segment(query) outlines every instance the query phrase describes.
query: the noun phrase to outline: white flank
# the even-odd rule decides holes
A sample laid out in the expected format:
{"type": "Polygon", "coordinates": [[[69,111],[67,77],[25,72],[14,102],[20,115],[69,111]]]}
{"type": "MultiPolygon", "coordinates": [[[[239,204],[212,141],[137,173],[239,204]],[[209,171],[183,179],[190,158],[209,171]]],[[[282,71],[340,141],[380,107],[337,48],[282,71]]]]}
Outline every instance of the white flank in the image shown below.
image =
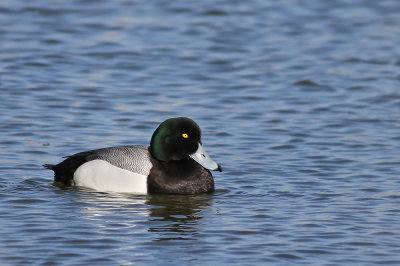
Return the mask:
{"type": "Polygon", "coordinates": [[[90,188],[105,192],[115,192],[128,193],[147,194],[147,176],[135,173],[115,166],[103,160],[96,159],[85,163],[78,167],[74,174],[74,180],[76,185],[90,188]]]}

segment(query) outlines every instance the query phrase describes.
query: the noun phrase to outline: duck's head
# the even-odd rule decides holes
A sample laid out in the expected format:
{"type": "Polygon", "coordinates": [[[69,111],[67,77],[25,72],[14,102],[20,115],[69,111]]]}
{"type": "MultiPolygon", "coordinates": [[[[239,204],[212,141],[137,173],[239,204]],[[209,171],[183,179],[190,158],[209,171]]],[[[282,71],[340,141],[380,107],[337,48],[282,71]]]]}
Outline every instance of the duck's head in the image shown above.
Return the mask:
{"type": "Polygon", "coordinates": [[[220,165],[210,158],[204,150],[201,140],[201,131],[199,126],[191,119],[184,117],[180,117],[178,118],[173,118],[165,120],[155,131],[152,137],[150,145],[150,151],[153,157],[160,161],[167,162],[192,159],[194,160],[208,170],[215,170],[222,171],[220,165]]]}

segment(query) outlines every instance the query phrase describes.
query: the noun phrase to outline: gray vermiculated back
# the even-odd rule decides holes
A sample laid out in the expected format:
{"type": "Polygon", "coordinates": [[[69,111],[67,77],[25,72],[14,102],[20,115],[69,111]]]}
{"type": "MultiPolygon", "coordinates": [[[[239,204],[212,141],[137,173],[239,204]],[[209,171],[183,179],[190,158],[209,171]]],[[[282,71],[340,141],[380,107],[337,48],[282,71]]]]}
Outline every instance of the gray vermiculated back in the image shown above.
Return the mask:
{"type": "Polygon", "coordinates": [[[150,154],[147,146],[141,145],[134,145],[130,146],[122,146],[106,148],[92,151],[90,155],[88,156],[88,160],[102,159],[108,162],[117,167],[124,169],[144,175],[148,175],[152,166],[150,162],[150,154]]]}

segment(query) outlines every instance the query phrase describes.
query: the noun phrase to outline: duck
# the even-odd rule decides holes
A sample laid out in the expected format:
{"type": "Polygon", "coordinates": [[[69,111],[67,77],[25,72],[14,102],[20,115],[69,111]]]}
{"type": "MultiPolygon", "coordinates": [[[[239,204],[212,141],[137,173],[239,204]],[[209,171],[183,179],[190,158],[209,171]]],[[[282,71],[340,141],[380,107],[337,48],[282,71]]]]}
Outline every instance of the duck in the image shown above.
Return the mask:
{"type": "Polygon", "coordinates": [[[69,187],[86,187],[102,192],[109,192],[143,194],[194,194],[209,193],[214,191],[214,178],[210,171],[217,171],[222,172],[221,166],[209,157],[204,149],[201,139],[201,130],[197,123],[186,117],[168,118],[158,126],[151,137],[150,146],[140,145],[117,146],[86,151],[63,157],[67,159],[57,164],[43,164],[44,168],[54,170],[54,183],[69,187]]]}

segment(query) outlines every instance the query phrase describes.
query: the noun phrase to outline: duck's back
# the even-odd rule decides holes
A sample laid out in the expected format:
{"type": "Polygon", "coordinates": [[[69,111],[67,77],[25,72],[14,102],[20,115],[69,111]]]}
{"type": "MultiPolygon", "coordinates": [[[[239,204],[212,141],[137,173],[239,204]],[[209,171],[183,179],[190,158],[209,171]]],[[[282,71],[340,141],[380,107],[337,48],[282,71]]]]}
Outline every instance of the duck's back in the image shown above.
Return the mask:
{"type": "Polygon", "coordinates": [[[65,160],[56,165],[45,165],[46,168],[51,169],[55,172],[55,181],[60,182],[66,185],[79,185],[86,176],[91,175],[90,178],[95,178],[97,182],[104,182],[98,177],[104,176],[110,179],[117,178],[126,174],[128,179],[129,174],[135,174],[147,177],[152,167],[150,160],[150,154],[148,150],[148,146],[130,145],[132,146],[120,146],[87,151],[68,156],[67,156],[65,160]]]}
{"type": "MultiPolygon", "coordinates": [[[[132,172],[137,173],[144,175],[148,175],[152,166],[150,159],[150,154],[147,146],[141,145],[132,145],[128,146],[120,146],[95,150],[81,153],[81,154],[90,153],[87,157],[88,161],[94,160],[98,159],[106,161],[111,164],[115,166],[132,172]]],[[[81,152],[79,153],[68,157],[72,158],[76,156],[80,156],[81,152]]]]}

